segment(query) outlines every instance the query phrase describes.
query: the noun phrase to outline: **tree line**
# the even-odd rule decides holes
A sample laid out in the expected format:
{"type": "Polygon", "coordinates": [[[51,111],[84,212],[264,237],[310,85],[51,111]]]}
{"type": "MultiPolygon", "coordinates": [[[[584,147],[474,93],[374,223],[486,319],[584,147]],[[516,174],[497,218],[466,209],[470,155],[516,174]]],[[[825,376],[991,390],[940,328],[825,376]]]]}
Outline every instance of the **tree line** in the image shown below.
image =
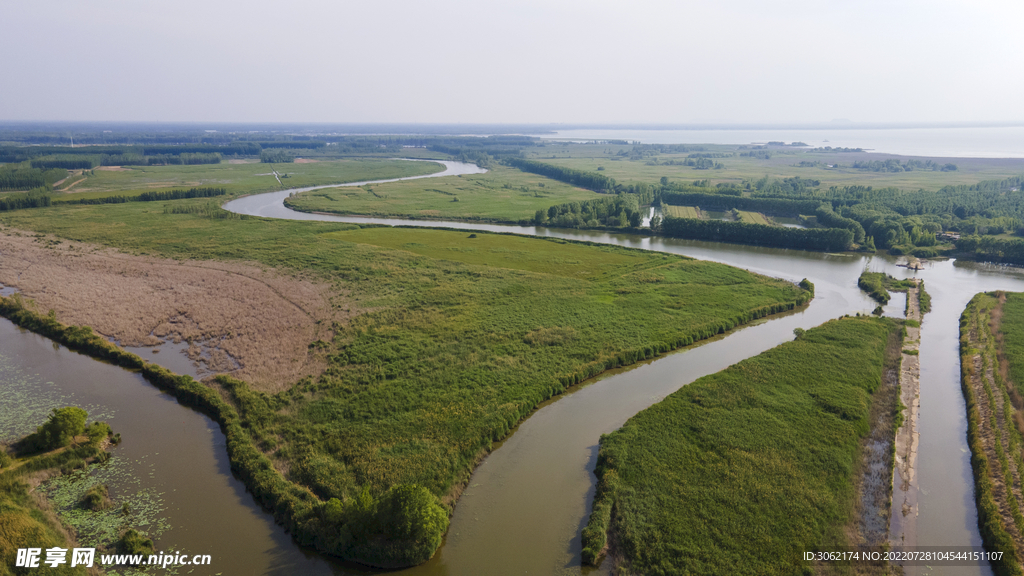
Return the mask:
{"type": "Polygon", "coordinates": [[[990,236],[978,236],[973,235],[961,237],[955,244],[957,252],[962,256],[971,258],[976,260],[1010,264],[1024,266],[1024,239],[1003,239],[990,236]]]}
{"type": "Polygon", "coordinates": [[[293,153],[288,150],[282,149],[268,149],[270,150],[265,150],[260,153],[260,159],[261,163],[293,163],[295,157],[293,153]]]}
{"type": "Polygon", "coordinates": [[[134,196],[114,195],[95,198],[61,199],[58,203],[69,204],[85,204],[89,205],[108,204],[115,204],[133,202],[163,201],[221,196],[226,194],[226,189],[209,187],[195,187],[187,190],[177,190],[145,192],[134,196]]]}
{"type": "Polygon", "coordinates": [[[34,192],[23,194],[19,194],[0,197],[0,211],[8,211],[29,208],[45,207],[51,205],[51,197],[47,194],[34,192]]]}
{"type": "Polygon", "coordinates": [[[958,170],[957,165],[952,163],[939,164],[931,160],[923,160],[911,159],[902,163],[897,159],[890,158],[886,160],[877,160],[857,161],[852,164],[853,169],[876,172],[899,172],[921,170],[941,171],[945,172],[958,170]]]}
{"type": "Polygon", "coordinates": [[[612,179],[603,175],[521,158],[506,158],[505,163],[526,172],[537,174],[576,186],[600,192],[606,192],[614,188],[616,182],[612,179]]]}
{"type": "Polygon", "coordinates": [[[34,159],[30,161],[30,167],[45,170],[57,168],[67,170],[88,170],[93,168],[96,164],[92,158],[84,157],[51,157],[53,158],[34,159]]]}
{"type": "Polygon", "coordinates": [[[801,229],[735,222],[669,217],[665,217],[660,226],[660,233],[666,236],[689,239],[726,242],[773,247],[823,251],[848,251],[853,245],[853,233],[846,229],[832,228],[801,229]]]}
{"type": "Polygon", "coordinates": [[[48,187],[68,176],[67,170],[61,169],[50,169],[32,168],[21,165],[0,167],[0,190],[29,190],[48,187]]]}
{"type": "Polygon", "coordinates": [[[663,189],[660,194],[660,199],[662,203],[679,206],[698,206],[703,209],[720,210],[726,210],[735,209],[787,216],[797,216],[801,214],[813,214],[822,203],[815,200],[798,200],[783,198],[745,197],[729,194],[712,193],[710,188],[703,192],[683,192],[663,189]]]}

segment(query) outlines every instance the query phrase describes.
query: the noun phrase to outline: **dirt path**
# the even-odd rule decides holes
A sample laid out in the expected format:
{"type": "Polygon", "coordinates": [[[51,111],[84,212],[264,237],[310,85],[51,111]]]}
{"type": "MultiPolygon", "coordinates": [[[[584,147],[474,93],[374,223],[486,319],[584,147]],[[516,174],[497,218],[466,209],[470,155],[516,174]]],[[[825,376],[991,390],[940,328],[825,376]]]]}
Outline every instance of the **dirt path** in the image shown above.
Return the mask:
{"type": "Polygon", "coordinates": [[[88,178],[83,176],[82,178],[72,183],[62,190],[60,191],[64,192],[68,192],[70,191],[76,186],[87,180],[87,179],[88,178]]]}
{"type": "MultiPolygon", "coordinates": [[[[920,380],[920,327],[907,326],[907,334],[903,343],[900,379],[900,399],[904,407],[902,424],[896,434],[895,472],[893,478],[893,507],[890,523],[891,540],[895,546],[916,546],[916,524],[918,513],[918,480],[916,474],[916,464],[919,440],[920,380]]],[[[919,306],[919,288],[908,289],[907,300],[907,320],[922,321],[919,306]]]]}

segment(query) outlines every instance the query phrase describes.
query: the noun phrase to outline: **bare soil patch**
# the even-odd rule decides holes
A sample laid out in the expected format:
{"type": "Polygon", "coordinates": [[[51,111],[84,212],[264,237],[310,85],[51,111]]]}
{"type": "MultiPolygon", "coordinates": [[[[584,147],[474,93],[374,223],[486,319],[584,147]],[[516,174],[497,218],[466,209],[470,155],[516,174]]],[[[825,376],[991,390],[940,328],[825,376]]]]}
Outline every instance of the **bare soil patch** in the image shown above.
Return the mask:
{"type": "Polygon", "coordinates": [[[94,170],[120,172],[129,171],[130,169],[119,166],[97,166],[94,170]]]}
{"type": "Polygon", "coordinates": [[[53,240],[7,229],[0,233],[0,283],[17,288],[25,297],[34,300],[38,311],[54,310],[62,323],[90,326],[99,333],[128,346],[156,346],[166,340],[190,342],[189,358],[214,373],[229,373],[266,392],[284,389],[303,377],[321,374],[327,363],[310,343],[331,340],[336,323],[345,323],[351,314],[345,296],[335,287],[318,280],[287,275],[252,264],[215,261],[179,261],[126,254],[88,244],[53,240]]]}
{"type": "Polygon", "coordinates": [[[320,162],[319,160],[311,159],[299,158],[295,158],[293,163],[300,164],[316,163],[320,162]]]}
{"type": "Polygon", "coordinates": [[[225,161],[225,163],[230,164],[242,164],[257,163],[259,160],[237,159],[230,159],[225,161]]]}

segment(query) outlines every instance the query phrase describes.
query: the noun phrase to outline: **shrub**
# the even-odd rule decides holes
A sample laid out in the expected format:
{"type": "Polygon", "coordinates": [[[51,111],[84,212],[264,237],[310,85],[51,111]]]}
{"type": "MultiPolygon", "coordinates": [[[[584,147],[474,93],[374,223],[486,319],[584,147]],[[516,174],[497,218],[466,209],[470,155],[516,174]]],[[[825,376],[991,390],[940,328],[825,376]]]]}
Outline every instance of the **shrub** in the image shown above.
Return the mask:
{"type": "Polygon", "coordinates": [[[93,511],[99,511],[107,509],[111,507],[112,503],[109,497],[108,487],[103,484],[97,484],[89,489],[82,498],[82,506],[93,511]]]}
{"type": "Polygon", "coordinates": [[[90,442],[97,443],[101,442],[105,438],[111,437],[113,434],[112,430],[106,422],[95,422],[84,429],[85,434],[89,437],[90,442]]]}
{"type": "Polygon", "coordinates": [[[155,553],[152,539],[147,538],[142,534],[133,529],[128,529],[122,536],[117,545],[117,551],[123,554],[148,556],[155,553]]]}

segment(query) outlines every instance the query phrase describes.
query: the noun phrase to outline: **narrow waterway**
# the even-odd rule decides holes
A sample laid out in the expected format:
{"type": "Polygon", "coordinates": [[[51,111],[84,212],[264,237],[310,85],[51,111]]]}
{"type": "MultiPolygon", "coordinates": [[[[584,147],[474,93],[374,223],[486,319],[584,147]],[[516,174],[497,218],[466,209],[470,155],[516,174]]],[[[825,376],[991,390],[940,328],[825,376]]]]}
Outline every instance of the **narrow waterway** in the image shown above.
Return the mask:
{"type": "MultiPolygon", "coordinates": [[[[885,258],[785,250],[608,233],[526,227],[327,216],[288,211],[282,200],[296,190],[245,197],[224,205],[231,211],[268,217],[449,227],[567,238],[673,253],[719,262],[795,282],[806,277],[816,285],[816,298],[806,308],[738,330],[717,340],[596,379],[548,403],[530,417],[480,465],[457,507],[446,542],[431,561],[401,574],[455,575],[604,573],[580,567],[580,532],[587,519],[594,489],[593,469],[600,435],[617,429],[631,416],[702,375],[712,373],[792,338],[794,327],[807,329],[843,314],[867,313],[876,306],[855,284],[864,267],[902,277],[915,274],[924,279],[934,310],[923,321],[921,352],[921,440],[919,456],[919,545],[979,545],[964,409],[959,383],[958,318],[968,300],[977,292],[997,289],[1024,291],[1024,276],[1018,269],[947,261],[928,264],[926,270],[914,273],[885,258]]],[[[111,424],[129,440],[114,454],[156,469],[139,468],[137,475],[161,487],[171,527],[157,545],[231,560],[223,573],[359,574],[365,571],[302,550],[256,505],[228,469],[223,437],[210,419],[179,405],[132,373],[73,354],[5,322],[0,322],[0,353],[26,375],[36,374],[40,390],[52,386],[80,402],[112,410],[111,424]]],[[[475,166],[445,161],[446,171],[432,176],[479,171],[475,166]]],[[[959,567],[945,572],[936,568],[925,573],[988,574],[988,569],[959,567]]],[[[902,300],[894,298],[885,312],[902,317],[902,300]]],[[[0,396],[0,408],[7,412],[15,398],[0,396]]]]}
{"type": "MultiPolygon", "coordinates": [[[[266,202],[244,198],[225,205],[227,210],[266,217],[412,226],[445,227],[566,238],[673,253],[719,262],[796,282],[805,277],[817,285],[817,297],[805,310],[738,331],[717,342],[705,344],[617,374],[608,374],[554,401],[534,414],[478,468],[456,509],[447,541],[431,561],[402,574],[474,574],[497,569],[503,574],[592,572],[580,567],[580,534],[589,514],[595,483],[593,472],[600,435],[617,429],[632,415],[702,375],[712,373],[792,338],[793,327],[810,328],[834,317],[873,310],[875,304],[855,286],[860,272],[866,268],[902,278],[916,275],[924,280],[934,308],[923,320],[921,350],[921,440],[918,456],[918,544],[925,546],[980,546],[966,433],[965,407],[959,384],[959,315],[974,293],[993,290],[1024,291],[1024,272],[1014,268],[948,260],[929,263],[917,273],[896,265],[895,258],[819,253],[599,232],[453,222],[430,222],[296,213],[283,205],[284,192],[278,201],[266,202]]],[[[910,568],[907,572],[935,574],[990,574],[988,567],[910,568]]],[[[902,317],[905,300],[898,294],[886,308],[886,314],[902,317]]]]}
{"type": "Polygon", "coordinates": [[[134,512],[144,512],[145,518],[139,529],[153,537],[157,552],[179,551],[189,555],[210,554],[213,563],[200,573],[291,575],[329,573],[328,564],[318,555],[302,549],[258,506],[242,484],[230,471],[225,438],[218,425],[203,414],[179,404],[174,398],[151,385],[138,373],[86,357],[0,318],[0,441],[8,441],[33,431],[46,417],[51,408],[69,405],[85,407],[92,419],[106,420],[124,441],[112,449],[112,460],[91,470],[93,479],[107,483],[114,502],[132,501],[134,512]]]}

